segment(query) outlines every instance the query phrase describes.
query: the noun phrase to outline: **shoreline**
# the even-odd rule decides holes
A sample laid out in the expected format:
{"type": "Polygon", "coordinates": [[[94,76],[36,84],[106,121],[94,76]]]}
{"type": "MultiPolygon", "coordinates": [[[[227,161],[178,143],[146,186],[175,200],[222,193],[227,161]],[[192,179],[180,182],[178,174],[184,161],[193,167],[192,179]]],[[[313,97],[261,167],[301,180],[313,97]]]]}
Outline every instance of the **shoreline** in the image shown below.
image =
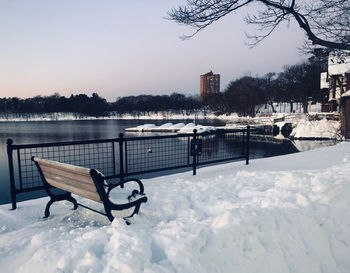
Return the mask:
{"type": "Polygon", "coordinates": [[[254,117],[239,117],[237,114],[223,115],[216,116],[215,114],[204,112],[206,113],[200,112],[188,114],[156,112],[143,115],[134,114],[130,113],[121,115],[112,112],[106,116],[79,116],[72,113],[54,113],[32,114],[24,114],[22,115],[18,114],[8,115],[8,117],[0,116],[0,122],[21,122],[44,121],[58,121],[93,120],[163,120],[216,120],[220,120],[230,122],[260,122],[264,121],[264,123],[269,122],[267,123],[273,124],[274,119],[283,117],[289,114],[285,113],[281,113],[261,114],[254,117]]]}
{"type": "Polygon", "coordinates": [[[164,122],[177,120],[182,121],[188,121],[197,124],[197,121],[212,120],[222,121],[226,123],[225,128],[233,129],[248,125],[255,126],[278,126],[281,132],[284,125],[289,124],[292,129],[292,131],[288,137],[292,139],[307,140],[342,139],[339,133],[340,129],[340,122],[336,118],[336,113],[320,113],[318,112],[305,114],[295,113],[261,113],[254,117],[240,117],[236,114],[216,116],[212,113],[202,111],[197,113],[187,114],[171,113],[165,112],[149,113],[146,115],[126,114],[121,116],[116,113],[112,112],[107,116],[100,117],[88,116],[78,116],[71,113],[60,113],[29,115],[24,114],[22,115],[14,114],[5,118],[0,115],[0,123],[29,122],[39,122],[44,121],[48,122],[63,121],[87,121],[110,120],[115,120],[164,121],[164,122]]]}

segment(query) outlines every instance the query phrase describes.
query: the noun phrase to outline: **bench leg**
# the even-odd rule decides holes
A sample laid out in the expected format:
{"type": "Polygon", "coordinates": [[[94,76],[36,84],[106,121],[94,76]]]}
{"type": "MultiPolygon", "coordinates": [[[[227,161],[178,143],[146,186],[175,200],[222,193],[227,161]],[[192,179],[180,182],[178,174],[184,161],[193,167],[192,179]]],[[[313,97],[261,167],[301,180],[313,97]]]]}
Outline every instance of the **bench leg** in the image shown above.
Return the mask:
{"type": "Polygon", "coordinates": [[[133,212],[130,216],[124,217],[123,218],[126,224],[129,225],[132,223],[129,221],[129,218],[131,218],[136,214],[138,214],[141,204],[140,202],[139,204],[135,206],[135,208],[133,212]]]}
{"type": "Polygon", "coordinates": [[[114,219],[114,217],[111,212],[111,209],[106,208],[106,207],[105,205],[105,210],[107,218],[110,220],[111,223],[114,219]]]}
{"type": "Polygon", "coordinates": [[[57,201],[60,201],[65,200],[70,202],[73,203],[74,207],[73,210],[77,209],[78,208],[78,204],[75,198],[71,196],[71,193],[64,193],[66,194],[59,195],[55,195],[51,194],[50,197],[50,199],[46,206],[44,216],[44,218],[48,218],[50,214],[50,208],[53,203],[57,201]]]}
{"type": "Polygon", "coordinates": [[[49,212],[50,207],[55,201],[54,199],[50,199],[46,206],[45,211],[45,213],[44,218],[48,218],[50,214],[50,210],[49,212]]]}
{"type": "Polygon", "coordinates": [[[76,210],[78,208],[78,204],[75,198],[74,199],[71,195],[67,198],[67,202],[68,201],[72,202],[74,206],[73,210],[76,210]]]}

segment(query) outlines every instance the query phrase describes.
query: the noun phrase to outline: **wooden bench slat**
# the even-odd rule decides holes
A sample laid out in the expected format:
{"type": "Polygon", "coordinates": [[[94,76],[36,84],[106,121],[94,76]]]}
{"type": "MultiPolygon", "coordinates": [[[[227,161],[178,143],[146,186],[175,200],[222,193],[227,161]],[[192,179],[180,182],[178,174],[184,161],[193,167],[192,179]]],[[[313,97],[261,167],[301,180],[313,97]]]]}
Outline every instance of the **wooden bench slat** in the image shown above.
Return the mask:
{"type": "Polygon", "coordinates": [[[51,185],[58,188],[65,190],[65,191],[73,193],[86,198],[91,199],[98,202],[102,202],[101,201],[100,197],[96,191],[95,192],[91,192],[93,191],[82,188],[78,188],[70,184],[66,183],[63,181],[52,180],[52,179],[46,177],[47,182],[51,185]]]}
{"type": "Polygon", "coordinates": [[[58,162],[44,159],[39,158],[35,158],[35,161],[39,163],[41,167],[42,166],[48,166],[53,167],[58,169],[67,170],[71,170],[73,174],[74,173],[75,173],[83,175],[90,176],[90,169],[82,167],[69,164],[65,163],[58,162]]]}
{"type": "Polygon", "coordinates": [[[83,175],[75,173],[74,174],[71,170],[61,169],[56,169],[50,166],[46,165],[40,165],[43,172],[45,172],[45,177],[47,172],[47,174],[49,174],[59,176],[57,177],[61,176],[65,177],[65,178],[74,180],[82,184],[87,184],[94,185],[93,181],[90,175],[86,176],[85,174],[83,175]]]}
{"type": "Polygon", "coordinates": [[[97,192],[96,187],[90,175],[90,169],[85,168],[64,163],[57,162],[41,159],[35,158],[39,165],[46,180],[49,184],[53,186],[78,195],[91,199],[98,202],[101,202],[101,198],[97,192]]]}
{"type": "Polygon", "coordinates": [[[80,188],[82,188],[88,191],[95,192],[97,192],[95,185],[92,183],[85,183],[78,180],[78,176],[74,179],[62,175],[58,175],[54,173],[44,170],[43,173],[46,179],[50,179],[50,181],[55,181],[59,183],[64,183],[73,187],[80,188]]]}
{"type": "Polygon", "coordinates": [[[60,188],[65,187],[64,190],[80,195],[86,197],[91,198],[96,201],[101,201],[100,198],[99,194],[97,193],[96,186],[92,183],[94,182],[88,183],[82,183],[78,180],[76,180],[80,178],[76,175],[75,179],[63,176],[59,176],[56,174],[48,171],[44,169],[42,169],[42,171],[44,175],[47,182],[53,186],[60,188]]]}

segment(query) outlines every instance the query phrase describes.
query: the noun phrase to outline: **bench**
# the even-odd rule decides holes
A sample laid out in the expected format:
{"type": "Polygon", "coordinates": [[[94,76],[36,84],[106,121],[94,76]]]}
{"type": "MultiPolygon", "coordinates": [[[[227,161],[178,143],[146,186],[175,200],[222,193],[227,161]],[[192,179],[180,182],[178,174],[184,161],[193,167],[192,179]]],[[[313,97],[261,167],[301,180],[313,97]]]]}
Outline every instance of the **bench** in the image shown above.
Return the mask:
{"type": "Polygon", "coordinates": [[[65,200],[72,202],[74,206],[73,210],[77,209],[78,205],[104,215],[112,222],[114,218],[111,211],[118,210],[116,211],[131,209],[132,213],[128,217],[123,217],[127,224],[130,223],[126,220],[138,212],[142,203],[147,201],[147,198],[144,193],[144,188],[142,182],[137,179],[125,179],[116,184],[108,185],[103,174],[94,169],[90,169],[50,160],[38,158],[33,156],[32,160],[36,165],[38,169],[46,191],[50,198],[50,199],[46,206],[44,219],[50,216],[50,206],[55,202],[65,200]],[[123,204],[116,204],[110,200],[109,193],[115,188],[119,186],[123,188],[126,182],[137,182],[139,190],[134,189],[123,204]],[[105,213],[98,211],[94,209],[78,203],[71,193],[78,195],[103,204],[105,211],[105,213]],[[63,193],[57,193],[53,190],[55,187],[64,191],[63,193]]]}

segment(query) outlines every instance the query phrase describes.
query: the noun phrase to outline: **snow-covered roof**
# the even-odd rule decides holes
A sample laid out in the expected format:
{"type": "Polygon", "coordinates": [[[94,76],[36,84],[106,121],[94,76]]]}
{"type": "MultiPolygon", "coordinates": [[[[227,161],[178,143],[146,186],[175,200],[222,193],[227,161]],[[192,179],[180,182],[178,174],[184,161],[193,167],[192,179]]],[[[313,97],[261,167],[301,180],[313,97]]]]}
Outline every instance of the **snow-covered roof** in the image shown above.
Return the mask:
{"type": "Polygon", "coordinates": [[[320,78],[321,76],[320,81],[320,88],[322,89],[329,88],[329,82],[327,81],[328,75],[328,73],[326,72],[322,72],[320,78]]]}
{"type": "Polygon", "coordinates": [[[350,90],[348,91],[344,93],[343,93],[341,97],[350,97],[350,90]]]}
{"type": "Polygon", "coordinates": [[[328,64],[328,71],[329,75],[335,75],[344,74],[350,72],[350,55],[347,55],[345,51],[344,54],[334,54],[334,53],[329,55],[328,64]]]}
{"type": "Polygon", "coordinates": [[[202,75],[203,76],[210,76],[214,75],[212,71],[211,69],[211,71],[202,75]]]}

